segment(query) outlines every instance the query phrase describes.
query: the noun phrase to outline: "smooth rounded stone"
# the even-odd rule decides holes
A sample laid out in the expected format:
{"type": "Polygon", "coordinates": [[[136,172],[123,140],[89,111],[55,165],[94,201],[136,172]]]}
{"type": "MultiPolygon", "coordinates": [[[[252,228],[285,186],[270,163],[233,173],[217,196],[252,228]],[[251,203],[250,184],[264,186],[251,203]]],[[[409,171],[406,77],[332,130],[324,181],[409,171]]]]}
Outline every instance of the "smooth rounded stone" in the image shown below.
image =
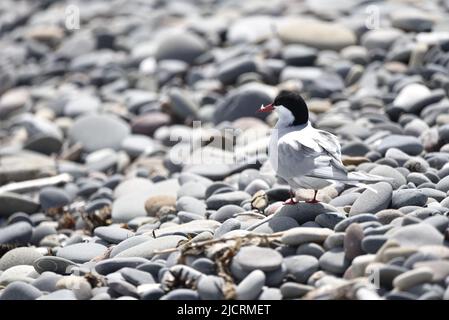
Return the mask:
{"type": "Polygon", "coordinates": [[[423,206],[426,204],[428,197],[419,189],[403,189],[394,191],[392,197],[391,206],[393,209],[397,209],[408,206],[423,206]]]}
{"type": "Polygon", "coordinates": [[[125,280],[129,282],[135,286],[138,286],[144,284],[148,284],[155,283],[155,281],[151,273],[146,272],[134,269],[134,268],[125,267],[125,268],[120,269],[120,273],[125,280]]]}
{"type": "Polygon", "coordinates": [[[433,276],[432,281],[435,282],[441,282],[445,280],[449,275],[449,262],[445,260],[435,260],[433,261],[421,261],[417,262],[414,264],[414,268],[419,268],[424,267],[428,268],[432,270],[433,276]]]}
{"type": "Polygon", "coordinates": [[[358,157],[358,156],[362,157],[363,156],[368,152],[371,150],[365,144],[360,142],[354,141],[355,142],[351,142],[344,145],[341,150],[342,154],[349,156],[358,157]]]}
{"type": "Polygon", "coordinates": [[[410,155],[415,156],[419,154],[423,151],[423,146],[419,139],[415,137],[402,135],[389,135],[383,139],[377,147],[377,151],[383,154],[390,148],[396,148],[410,155]]]}
{"type": "Polygon", "coordinates": [[[198,235],[204,232],[209,232],[207,233],[213,234],[217,228],[222,224],[216,221],[212,220],[201,219],[203,220],[193,220],[189,222],[181,224],[174,224],[169,226],[165,226],[162,228],[155,229],[150,233],[157,237],[167,236],[172,235],[178,235],[182,234],[187,235],[198,235]]]}
{"type": "Polygon", "coordinates": [[[80,243],[60,248],[55,255],[72,261],[76,263],[82,263],[87,262],[97,257],[102,256],[108,248],[100,244],[94,243],[80,243]]]}
{"type": "Polygon", "coordinates": [[[47,271],[53,272],[57,274],[67,274],[71,273],[71,269],[77,266],[75,263],[67,259],[55,256],[44,256],[39,258],[34,261],[33,266],[36,271],[41,274],[47,271]]]}
{"type": "Polygon", "coordinates": [[[134,158],[139,156],[142,154],[148,154],[155,150],[156,146],[154,141],[150,138],[144,135],[132,134],[123,139],[121,145],[121,149],[127,153],[130,156],[134,158]]]}
{"type": "Polygon", "coordinates": [[[34,261],[43,256],[42,254],[34,248],[24,247],[19,247],[21,248],[16,248],[9,251],[4,254],[0,259],[0,270],[5,270],[11,267],[19,265],[33,265],[34,261]]]}
{"type": "Polygon", "coordinates": [[[293,218],[287,217],[273,217],[272,219],[267,222],[262,224],[254,229],[254,232],[261,233],[267,233],[271,234],[272,233],[279,232],[287,230],[294,228],[299,227],[298,223],[293,218]]]}
{"type": "Polygon", "coordinates": [[[239,264],[244,270],[251,271],[257,269],[264,271],[272,271],[277,269],[281,266],[283,259],[281,254],[274,250],[269,248],[265,248],[253,246],[247,246],[240,249],[240,250],[234,258],[235,263],[239,264]],[[260,257],[265,257],[261,260],[260,257]]]}
{"type": "Polygon", "coordinates": [[[266,277],[264,273],[260,270],[254,270],[239,283],[236,289],[236,300],[253,300],[257,298],[261,292],[264,285],[265,285],[265,281],[266,277]]]}
{"type": "Polygon", "coordinates": [[[286,266],[288,271],[288,275],[292,277],[296,282],[302,283],[306,283],[310,276],[318,270],[319,266],[318,259],[312,256],[308,255],[294,255],[296,256],[291,256],[284,259],[284,262],[286,266]]]}
{"type": "Polygon", "coordinates": [[[388,239],[388,237],[384,235],[369,235],[371,236],[367,236],[361,241],[362,248],[365,252],[373,254],[378,252],[378,251],[384,244],[388,239]]]}
{"type": "Polygon", "coordinates": [[[421,11],[408,9],[409,10],[404,10],[396,11],[392,12],[391,17],[392,26],[396,28],[401,29],[408,32],[427,32],[431,31],[433,26],[435,22],[435,18],[431,15],[421,11]]]}
{"type": "Polygon", "coordinates": [[[341,24],[324,22],[315,19],[297,18],[288,18],[280,22],[277,29],[277,32],[281,40],[286,43],[294,43],[301,44],[322,50],[333,50],[338,51],[344,48],[356,44],[356,39],[355,35],[352,31],[341,24]],[[292,30],[302,30],[302,33],[296,33],[292,30]]]}
{"type": "Polygon", "coordinates": [[[208,198],[219,190],[228,189],[229,189],[229,191],[235,190],[233,189],[235,188],[226,183],[222,182],[215,182],[213,183],[207,187],[205,197],[208,198]]]}
{"type": "Polygon", "coordinates": [[[207,46],[205,41],[197,35],[187,31],[176,32],[165,34],[161,39],[157,46],[155,57],[157,61],[166,60],[177,60],[185,62],[189,64],[193,64],[197,58],[207,51],[207,46]]]}
{"type": "Polygon", "coordinates": [[[137,217],[144,217],[148,215],[145,209],[145,202],[148,198],[148,195],[145,193],[136,193],[134,194],[130,194],[124,195],[120,197],[113,202],[111,215],[113,223],[126,223],[131,220],[137,217]]]}
{"type": "Polygon", "coordinates": [[[193,261],[191,266],[202,273],[207,275],[211,275],[215,274],[216,268],[215,262],[207,258],[198,258],[194,262],[193,261]]]}
{"type": "Polygon", "coordinates": [[[233,218],[234,215],[238,213],[244,212],[245,210],[239,206],[234,204],[228,204],[226,205],[220,206],[217,211],[212,214],[209,218],[210,219],[215,220],[220,222],[224,222],[229,219],[233,218]]]}
{"type": "Polygon", "coordinates": [[[176,210],[179,211],[185,211],[195,213],[201,215],[205,215],[206,211],[206,206],[203,201],[197,199],[192,197],[187,196],[183,196],[183,197],[177,199],[176,202],[176,210]]]}
{"type": "Polygon", "coordinates": [[[394,229],[386,233],[390,238],[397,241],[401,246],[408,247],[417,247],[429,245],[443,245],[443,235],[436,229],[432,226],[422,223],[417,224],[409,225],[394,229]]]}
{"type": "Polygon", "coordinates": [[[155,217],[159,211],[160,210],[164,207],[169,207],[174,209],[176,205],[176,198],[172,196],[156,195],[155,196],[149,197],[145,202],[145,210],[148,215],[148,216],[155,217]]]}
{"type": "Polygon", "coordinates": [[[334,248],[328,251],[327,251],[321,256],[319,260],[319,264],[320,268],[331,273],[341,275],[339,274],[343,274],[350,264],[349,260],[346,259],[344,250],[341,248],[334,248]]]}
{"type": "Polygon", "coordinates": [[[158,279],[160,280],[162,273],[166,268],[166,261],[157,260],[153,262],[147,262],[142,264],[135,268],[138,270],[148,272],[152,275],[154,279],[158,279]]]}
{"type": "Polygon", "coordinates": [[[134,117],[131,122],[131,130],[133,134],[136,134],[148,136],[153,136],[157,129],[164,126],[171,124],[171,119],[169,115],[165,113],[155,111],[148,113],[144,114],[134,117]]]}
{"type": "Polygon", "coordinates": [[[39,300],[77,300],[77,299],[74,292],[72,290],[66,289],[62,289],[58,290],[46,295],[42,295],[42,296],[37,299],[39,300]]]}
{"type": "Polygon", "coordinates": [[[335,225],[336,225],[340,222],[346,218],[345,214],[338,212],[327,212],[329,213],[324,213],[320,214],[315,218],[315,222],[319,224],[320,226],[325,228],[334,229],[335,225]]]}
{"type": "Polygon", "coordinates": [[[294,219],[301,225],[309,221],[313,221],[319,214],[330,212],[337,212],[338,210],[334,207],[330,205],[324,203],[312,204],[304,202],[300,202],[295,205],[283,205],[278,208],[275,213],[277,217],[285,216],[290,217],[294,219]]]}
{"type": "Polygon", "coordinates": [[[35,271],[33,267],[28,265],[18,265],[9,268],[0,274],[0,285],[7,285],[15,281],[20,281],[24,282],[29,283],[33,282],[38,275],[35,271]]]}
{"type": "Polygon", "coordinates": [[[39,202],[44,210],[47,210],[53,208],[60,208],[66,205],[70,202],[70,198],[69,197],[64,190],[58,189],[60,188],[51,187],[47,187],[43,189],[42,189],[39,194],[39,202]]]}
{"type": "Polygon", "coordinates": [[[29,223],[25,222],[18,222],[0,229],[0,244],[11,244],[26,245],[31,239],[33,229],[29,223]]]}
{"type": "Polygon", "coordinates": [[[417,186],[422,185],[420,184],[431,182],[429,178],[423,174],[418,172],[411,172],[407,177],[407,182],[411,182],[415,184],[417,186]]]}
{"type": "Polygon", "coordinates": [[[369,50],[380,49],[388,50],[393,43],[404,34],[401,30],[393,28],[380,28],[378,29],[370,30],[363,35],[361,41],[362,45],[369,50]]]}
{"type": "Polygon", "coordinates": [[[446,192],[448,192],[449,190],[449,175],[443,178],[437,183],[436,188],[441,191],[446,192]]]}
{"type": "MultiPolygon", "coordinates": [[[[213,115],[213,120],[214,124],[218,124],[224,121],[233,121],[245,117],[255,117],[261,119],[265,119],[267,115],[262,113],[262,114],[256,113],[257,109],[262,105],[268,104],[272,101],[273,97],[267,93],[267,89],[265,85],[260,85],[256,83],[251,83],[245,86],[240,86],[239,88],[232,91],[217,105],[213,115]]],[[[215,164],[212,168],[218,169],[215,164]]],[[[217,178],[212,180],[218,180],[217,178]]]]}
{"type": "Polygon", "coordinates": [[[103,114],[101,115],[87,115],[76,119],[69,131],[68,135],[71,141],[81,143],[84,150],[88,152],[92,152],[98,150],[108,148],[119,150],[122,142],[124,138],[129,135],[130,129],[127,123],[113,115],[103,114]]]}
{"type": "Polygon", "coordinates": [[[201,215],[189,212],[183,211],[179,211],[177,214],[177,216],[179,220],[181,223],[186,223],[195,220],[201,220],[205,219],[205,217],[201,215]]]}
{"type": "Polygon", "coordinates": [[[359,224],[355,223],[349,226],[346,230],[344,237],[344,248],[346,260],[347,259],[351,261],[356,257],[363,254],[365,252],[362,248],[362,241],[364,237],[363,228],[359,224]]]}
{"type": "Polygon", "coordinates": [[[223,236],[227,233],[234,230],[239,230],[241,227],[241,222],[238,220],[233,218],[229,218],[223,222],[221,226],[220,226],[216,229],[214,234],[214,238],[219,238],[223,236]]]}
{"type": "Polygon", "coordinates": [[[5,92],[4,93],[2,89],[2,94],[0,100],[0,120],[5,120],[15,115],[23,112],[30,107],[30,93],[28,90],[21,88],[13,88],[5,92]]]}
{"type": "Polygon", "coordinates": [[[45,271],[47,272],[44,272],[36,279],[31,283],[33,286],[41,291],[46,292],[52,292],[57,290],[56,285],[56,284],[62,277],[62,276],[50,271],[45,271]]]}
{"type": "Polygon", "coordinates": [[[222,289],[225,283],[223,278],[215,276],[203,276],[198,280],[197,289],[199,296],[202,300],[224,300],[224,295],[222,289]]]}
{"type": "Polygon", "coordinates": [[[39,245],[40,241],[46,237],[47,236],[51,235],[55,235],[57,234],[57,230],[52,226],[44,224],[40,224],[40,225],[33,229],[33,231],[31,239],[31,243],[35,245],[39,245]]]}
{"type": "Polygon", "coordinates": [[[384,225],[387,225],[397,218],[403,217],[404,215],[401,211],[393,209],[387,209],[380,211],[374,215],[377,217],[378,221],[384,225]]]}
{"type": "Polygon", "coordinates": [[[151,180],[145,178],[137,177],[133,177],[135,178],[128,179],[120,182],[114,190],[114,198],[118,198],[122,196],[134,193],[140,193],[151,192],[152,188],[153,188],[154,184],[151,180]]]}
{"type": "Polygon", "coordinates": [[[392,180],[386,182],[390,183],[394,190],[398,189],[400,186],[405,185],[407,181],[405,177],[397,170],[389,166],[385,165],[378,165],[368,172],[371,174],[380,176],[388,178],[392,178],[392,180]]]}
{"type": "Polygon", "coordinates": [[[113,258],[100,261],[95,265],[95,271],[102,275],[107,275],[115,272],[123,268],[135,268],[139,266],[148,262],[148,260],[140,257],[116,257],[118,258],[113,258]]]}
{"type": "Polygon", "coordinates": [[[160,300],[199,300],[200,298],[198,292],[190,289],[181,288],[179,289],[175,289],[169,292],[160,298],[160,300]]]}
{"type": "Polygon", "coordinates": [[[116,255],[116,258],[129,258],[138,257],[142,258],[151,259],[156,253],[156,251],[161,251],[163,250],[176,248],[179,242],[186,239],[185,237],[177,235],[168,235],[159,238],[153,239],[148,240],[140,244],[136,245],[121,252],[116,255]]]}
{"type": "Polygon", "coordinates": [[[248,200],[252,197],[248,193],[241,191],[235,191],[233,192],[228,192],[219,194],[215,194],[206,199],[206,204],[208,209],[217,210],[224,206],[233,204],[234,205],[240,205],[243,201],[248,200]]]}
{"type": "Polygon", "coordinates": [[[17,281],[8,285],[2,292],[0,296],[0,300],[35,300],[42,295],[41,291],[33,286],[23,282],[17,281]]]}
{"type": "Polygon", "coordinates": [[[282,294],[279,288],[272,288],[264,287],[261,293],[258,298],[258,300],[282,300],[282,294]]]}
{"type": "Polygon", "coordinates": [[[253,196],[259,191],[262,190],[268,190],[270,187],[270,185],[265,181],[261,179],[258,179],[254,180],[245,187],[244,191],[253,196]]]}
{"type": "Polygon", "coordinates": [[[26,222],[32,225],[33,225],[33,222],[28,214],[22,212],[18,212],[8,217],[7,224],[10,225],[19,222],[26,222]]]}
{"type": "Polygon", "coordinates": [[[239,57],[235,57],[223,62],[219,67],[217,71],[217,78],[225,85],[230,85],[236,82],[237,79],[243,74],[252,72],[256,72],[257,66],[253,58],[249,56],[243,56],[239,57]]]}
{"type": "Polygon", "coordinates": [[[339,233],[334,233],[327,237],[323,244],[323,248],[326,250],[329,250],[333,248],[339,247],[343,247],[344,245],[344,241],[345,233],[341,232],[337,232],[339,233]]]}
{"type": "Polygon", "coordinates": [[[309,292],[315,289],[313,288],[315,287],[308,285],[302,284],[294,282],[285,282],[280,288],[281,293],[283,298],[286,299],[293,299],[300,298],[307,294],[309,292]]]}
{"type": "Polygon", "coordinates": [[[0,212],[0,217],[8,217],[13,214],[17,212],[22,212],[30,214],[37,212],[39,208],[39,204],[35,202],[30,198],[16,193],[10,192],[4,192],[0,194],[0,206],[2,209],[0,212]]]}
{"type": "Polygon", "coordinates": [[[70,276],[62,277],[56,284],[56,289],[67,289],[72,290],[78,300],[89,300],[92,296],[92,288],[90,284],[85,277],[72,275],[70,276]]]}
{"type": "Polygon", "coordinates": [[[107,286],[108,284],[109,289],[108,293],[109,293],[113,296],[118,296],[118,297],[122,296],[137,297],[139,296],[137,290],[137,288],[133,285],[123,280],[115,279],[113,280],[108,280],[107,286]]]}
{"type": "Polygon", "coordinates": [[[386,264],[381,266],[377,269],[376,270],[380,286],[389,290],[393,288],[393,280],[398,276],[403,273],[407,271],[407,269],[403,267],[389,264],[386,264]]]}
{"type": "Polygon", "coordinates": [[[436,229],[442,233],[444,233],[446,229],[447,229],[449,225],[449,221],[448,217],[440,215],[434,215],[436,216],[431,216],[425,219],[423,222],[424,223],[428,224],[436,228],[436,229]]]}
{"type": "Polygon", "coordinates": [[[353,205],[353,204],[357,199],[360,195],[361,194],[355,193],[347,193],[349,194],[344,194],[337,197],[333,199],[329,202],[329,204],[335,207],[343,207],[349,205],[353,205]]]}
{"type": "Polygon", "coordinates": [[[91,300],[101,300],[99,301],[107,300],[111,300],[111,296],[106,292],[100,292],[102,293],[95,294],[92,298],[91,300]]]}
{"type": "Polygon", "coordinates": [[[118,227],[97,227],[94,231],[94,235],[109,243],[116,244],[118,244],[123,241],[135,235],[132,231],[116,226],[118,227]]]}
{"type": "Polygon", "coordinates": [[[281,242],[287,245],[295,246],[310,242],[323,243],[326,239],[326,238],[334,233],[332,230],[325,228],[301,227],[298,227],[286,231],[281,238],[281,242]]]}
{"type": "Polygon", "coordinates": [[[322,246],[319,245],[315,243],[306,243],[299,246],[298,247],[296,251],[296,255],[307,255],[312,256],[318,259],[321,257],[321,256],[325,251],[322,246]]]}
{"type": "Polygon", "coordinates": [[[393,280],[393,286],[399,290],[404,291],[417,285],[423,283],[432,281],[433,274],[431,269],[426,267],[420,267],[422,268],[417,268],[403,273],[399,275],[393,280]]]}
{"type": "Polygon", "coordinates": [[[178,199],[186,196],[188,197],[192,197],[200,200],[205,199],[206,187],[205,185],[199,182],[191,181],[189,181],[184,184],[183,183],[178,191],[177,196],[178,199]]]}
{"type": "Polygon", "coordinates": [[[379,221],[378,220],[376,216],[372,214],[366,213],[359,213],[361,214],[354,215],[347,218],[338,223],[334,228],[335,233],[336,232],[344,232],[347,228],[349,226],[353,223],[375,222],[379,221]]]}
{"type": "Polygon", "coordinates": [[[437,190],[430,188],[420,188],[419,191],[429,198],[434,199],[439,202],[440,201],[441,201],[446,197],[446,193],[442,191],[437,190]]]}
{"type": "Polygon", "coordinates": [[[285,46],[281,56],[284,61],[289,65],[300,66],[309,66],[313,65],[317,56],[318,51],[313,48],[301,45],[289,45],[285,46]]]}
{"type": "Polygon", "coordinates": [[[376,213],[389,207],[391,201],[392,195],[392,188],[390,184],[386,182],[380,182],[370,186],[373,190],[368,189],[363,192],[359,198],[355,201],[350,210],[350,215],[352,216],[364,213],[376,213]],[[375,190],[376,192],[372,191],[375,190]]]}
{"type": "Polygon", "coordinates": [[[113,258],[119,253],[127,249],[144,242],[150,239],[150,237],[146,235],[136,235],[138,236],[134,236],[122,241],[114,247],[112,249],[110,253],[110,257],[113,258]]]}

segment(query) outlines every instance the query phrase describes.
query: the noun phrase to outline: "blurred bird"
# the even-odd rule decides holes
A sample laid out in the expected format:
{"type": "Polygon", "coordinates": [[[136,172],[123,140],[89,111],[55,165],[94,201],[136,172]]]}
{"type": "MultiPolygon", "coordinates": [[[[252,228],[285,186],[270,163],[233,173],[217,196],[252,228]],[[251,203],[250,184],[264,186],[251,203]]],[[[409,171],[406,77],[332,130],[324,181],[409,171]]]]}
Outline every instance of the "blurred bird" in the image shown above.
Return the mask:
{"type": "MultiPolygon", "coordinates": [[[[271,134],[268,153],[270,162],[277,175],[286,181],[293,190],[300,188],[314,190],[314,197],[306,202],[313,203],[318,203],[316,198],[318,190],[336,182],[358,186],[367,187],[364,183],[371,183],[390,180],[389,178],[358,172],[348,172],[341,160],[341,147],[336,136],[326,131],[316,129],[310,124],[308,108],[305,102],[299,94],[291,91],[281,91],[272,103],[260,108],[258,112],[270,112],[275,110],[278,115],[278,120],[271,134]]],[[[284,204],[296,204],[294,191],[290,190],[291,198],[284,204]]]]}

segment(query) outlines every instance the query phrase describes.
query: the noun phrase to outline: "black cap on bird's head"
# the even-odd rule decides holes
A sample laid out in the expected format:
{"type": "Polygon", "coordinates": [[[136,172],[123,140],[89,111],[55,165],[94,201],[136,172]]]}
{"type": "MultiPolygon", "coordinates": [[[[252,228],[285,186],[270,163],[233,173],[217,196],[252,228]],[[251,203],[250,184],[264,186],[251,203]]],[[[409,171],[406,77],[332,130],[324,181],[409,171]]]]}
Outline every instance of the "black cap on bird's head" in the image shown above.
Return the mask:
{"type": "Polygon", "coordinates": [[[281,107],[288,109],[292,115],[292,121],[291,126],[306,124],[309,119],[309,115],[307,106],[305,102],[301,96],[297,93],[292,91],[282,90],[276,97],[273,103],[261,107],[258,111],[261,112],[269,112],[281,107]]]}

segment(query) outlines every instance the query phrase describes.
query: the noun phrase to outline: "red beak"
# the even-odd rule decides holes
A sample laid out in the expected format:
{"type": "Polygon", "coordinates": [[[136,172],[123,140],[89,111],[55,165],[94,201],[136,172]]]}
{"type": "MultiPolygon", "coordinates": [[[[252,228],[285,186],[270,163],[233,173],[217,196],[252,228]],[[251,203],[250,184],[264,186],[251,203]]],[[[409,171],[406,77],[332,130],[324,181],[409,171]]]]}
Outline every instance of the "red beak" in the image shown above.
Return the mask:
{"type": "Polygon", "coordinates": [[[275,108],[274,109],[273,103],[271,103],[265,106],[262,105],[257,111],[258,112],[270,112],[274,110],[275,108]]]}

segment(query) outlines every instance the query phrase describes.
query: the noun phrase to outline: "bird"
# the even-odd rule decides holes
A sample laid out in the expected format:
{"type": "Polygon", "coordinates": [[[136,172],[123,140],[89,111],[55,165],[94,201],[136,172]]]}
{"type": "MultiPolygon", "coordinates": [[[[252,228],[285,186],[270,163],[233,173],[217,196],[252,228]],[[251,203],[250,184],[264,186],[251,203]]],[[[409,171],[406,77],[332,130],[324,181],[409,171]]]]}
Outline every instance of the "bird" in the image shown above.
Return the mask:
{"type": "Polygon", "coordinates": [[[341,159],[341,147],[337,137],[329,132],[314,128],[309,119],[309,113],[307,105],[301,95],[293,91],[281,90],[271,104],[261,106],[257,111],[262,112],[276,111],[278,115],[278,119],[271,133],[268,148],[268,159],[277,176],[286,181],[290,187],[290,198],[283,204],[296,204],[294,189],[311,189],[315,191],[312,199],[305,201],[309,203],[318,203],[317,196],[319,190],[335,183],[342,183],[370,188],[365,184],[391,180],[389,178],[360,172],[348,172],[341,159]]]}

